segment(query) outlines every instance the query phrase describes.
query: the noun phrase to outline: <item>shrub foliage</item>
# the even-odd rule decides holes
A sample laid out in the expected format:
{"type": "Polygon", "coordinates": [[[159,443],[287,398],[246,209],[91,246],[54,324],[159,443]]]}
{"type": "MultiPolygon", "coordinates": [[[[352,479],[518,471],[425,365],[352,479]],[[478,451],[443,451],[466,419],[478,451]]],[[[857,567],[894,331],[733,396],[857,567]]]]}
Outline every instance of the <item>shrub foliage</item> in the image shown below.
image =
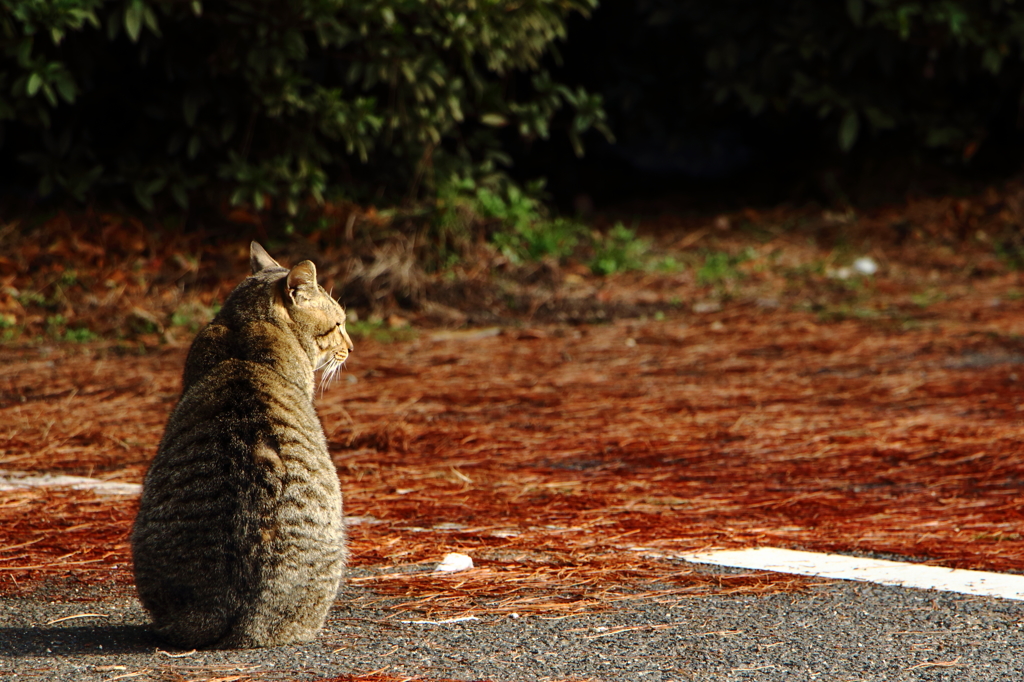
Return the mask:
{"type": "Polygon", "coordinates": [[[507,159],[502,144],[513,138],[542,139],[561,128],[579,155],[584,131],[605,128],[602,92],[616,136],[625,142],[620,158],[656,159],[681,150],[670,162],[695,174],[726,174],[746,157],[722,132],[756,130],[772,139],[823,141],[836,152],[850,151],[873,139],[909,141],[916,149],[942,149],[950,159],[969,159],[986,146],[1001,154],[1008,133],[1020,141],[1024,106],[1024,5],[1018,0],[719,0],[604,0],[593,25],[581,20],[569,46],[563,80],[583,85],[569,88],[550,76],[569,16],[588,17],[598,0],[0,0],[0,184],[48,195],[131,195],[145,208],[161,201],[186,205],[198,196],[229,196],[235,203],[294,212],[306,201],[320,199],[328,187],[345,189],[354,198],[402,199],[444,194],[444,187],[471,179],[480,184],[507,159]]]}
{"type": "Polygon", "coordinates": [[[387,198],[417,196],[454,176],[487,173],[504,159],[497,139],[501,128],[512,129],[525,138],[547,138],[553,126],[564,127],[578,148],[579,134],[603,121],[599,97],[555,83],[540,64],[553,42],[565,36],[564,20],[573,12],[589,13],[597,0],[0,0],[0,153],[2,181],[14,185],[30,177],[41,196],[60,190],[80,199],[96,192],[129,192],[145,208],[167,199],[184,206],[201,191],[219,187],[237,203],[296,210],[303,200],[320,199],[328,183],[387,198]]]}
{"type": "Polygon", "coordinates": [[[787,138],[805,137],[841,153],[875,139],[904,141],[902,148],[943,150],[949,158],[968,159],[989,141],[995,148],[1021,127],[1024,104],[1024,3],[1012,0],[726,0],[603,0],[593,22],[580,22],[567,51],[565,78],[603,93],[614,133],[626,145],[655,139],[659,148],[685,148],[695,137],[713,141],[712,131],[728,128],[742,132],[786,131],[787,138]]]}

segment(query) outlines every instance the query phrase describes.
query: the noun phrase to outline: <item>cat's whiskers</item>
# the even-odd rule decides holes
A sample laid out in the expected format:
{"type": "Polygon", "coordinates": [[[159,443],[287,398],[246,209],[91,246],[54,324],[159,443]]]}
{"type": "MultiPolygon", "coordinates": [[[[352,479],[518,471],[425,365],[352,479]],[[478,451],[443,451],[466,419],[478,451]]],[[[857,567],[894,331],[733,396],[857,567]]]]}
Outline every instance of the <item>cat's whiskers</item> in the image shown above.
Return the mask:
{"type": "Polygon", "coordinates": [[[321,371],[319,385],[321,397],[328,386],[337,376],[341,371],[344,365],[344,361],[339,361],[334,353],[332,353],[316,367],[316,371],[321,371]]]}
{"type": "Polygon", "coordinates": [[[331,368],[330,366],[332,357],[328,356],[314,368],[314,372],[320,372],[318,387],[322,396],[330,379],[331,368]]]}

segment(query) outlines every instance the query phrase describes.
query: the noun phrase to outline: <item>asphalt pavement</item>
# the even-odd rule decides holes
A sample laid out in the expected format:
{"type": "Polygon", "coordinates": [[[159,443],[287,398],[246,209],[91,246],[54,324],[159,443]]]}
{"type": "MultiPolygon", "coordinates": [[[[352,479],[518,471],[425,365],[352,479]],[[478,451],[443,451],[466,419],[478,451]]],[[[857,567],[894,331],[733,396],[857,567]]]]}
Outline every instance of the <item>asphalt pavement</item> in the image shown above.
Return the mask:
{"type": "Polygon", "coordinates": [[[600,612],[557,618],[503,614],[445,623],[392,609],[361,587],[345,586],[321,636],[312,644],[256,650],[180,652],[161,647],[148,633],[145,614],[130,588],[57,588],[37,597],[0,599],[0,678],[15,680],[313,680],[376,671],[398,678],[517,681],[578,680],[665,682],[672,680],[818,680],[841,681],[938,680],[991,682],[1024,680],[1024,602],[840,581],[824,582],[797,593],[651,598],[649,585],[637,599],[616,602],[600,612]]]}

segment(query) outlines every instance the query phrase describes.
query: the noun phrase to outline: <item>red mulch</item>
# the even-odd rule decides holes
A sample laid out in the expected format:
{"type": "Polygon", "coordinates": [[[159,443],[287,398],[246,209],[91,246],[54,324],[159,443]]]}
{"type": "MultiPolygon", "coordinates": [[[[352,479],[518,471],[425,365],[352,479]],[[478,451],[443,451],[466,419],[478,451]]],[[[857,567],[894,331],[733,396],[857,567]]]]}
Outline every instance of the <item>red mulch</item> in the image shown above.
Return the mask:
{"type": "MultiPolygon", "coordinates": [[[[827,551],[893,554],[953,567],[1019,572],[1024,564],[1024,434],[1020,413],[1024,408],[1024,284],[990,242],[1020,211],[1019,191],[967,201],[941,200],[876,211],[843,247],[809,244],[799,227],[768,238],[765,231],[738,232],[741,219],[767,230],[785,215],[737,213],[727,234],[710,227],[680,234],[667,218],[650,222],[650,232],[694,258],[697,241],[731,253],[750,247],[733,280],[702,283],[692,267],[670,274],[626,274],[602,280],[582,276],[572,267],[514,285],[548,307],[550,318],[583,300],[627,306],[657,303],[668,313],[589,326],[541,323],[526,316],[508,322],[501,333],[420,328],[414,340],[389,343],[361,339],[345,373],[320,399],[320,410],[343,485],[351,528],[353,565],[376,570],[351,582],[428,615],[481,611],[563,615],[647,593],[676,599],[714,591],[799,590],[808,580],[771,574],[708,575],[672,558],[676,554],[719,547],[775,546],[827,551]],[[883,267],[873,278],[838,280],[827,274],[849,255],[870,253],[883,267]],[[463,573],[436,576],[427,570],[451,550],[470,554],[478,567],[463,573]]],[[[77,345],[47,341],[0,350],[0,470],[57,472],[139,483],[176,397],[188,334],[180,330],[162,337],[77,345]]],[[[127,535],[136,502],[130,498],[64,490],[5,491],[0,499],[0,594],[28,594],[47,579],[131,583],[127,535]]],[[[208,302],[243,275],[244,257],[234,252],[207,260],[239,269],[212,289],[187,294],[208,302]]],[[[151,303],[167,291],[151,283],[138,294],[151,303]]],[[[813,230],[831,229],[842,219],[822,214],[813,230]]],[[[124,316],[137,304],[117,299],[124,316]]]]}
{"type": "MultiPolygon", "coordinates": [[[[494,337],[433,340],[428,333],[405,344],[360,343],[345,375],[320,400],[320,412],[342,477],[348,515],[360,517],[352,529],[353,565],[382,567],[385,574],[353,581],[382,595],[403,597],[403,607],[431,612],[502,611],[558,613],[597,607],[638,588],[692,594],[719,588],[751,590],[799,586],[802,580],[764,575],[711,579],[669,559],[673,554],[715,547],[770,545],[829,551],[892,553],[949,566],[1018,571],[1024,552],[1020,363],[1024,362],[1020,302],[985,308],[985,301],[966,298],[926,325],[907,330],[861,321],[819,323],[809,313],[740,311],[655,322],[626,322],[599,327],[507,331],[494,337]],[[451,550],[473,555],[478,568],[444,577],[405,568],[427,568],[451,550]],[[956,318],[961,307],[982,313],[974,321],[956,318]]],[[[8,366],[29,368],[4,377],[2,467],[139,481],[172,401],[184,348],[134,358],[54,350],[45,361],[28,360],[29,350],[4,359],[8,366]]],[[[46,576],[73,576],[81,581],[131,581],[126,542],[134,501],[112,496],[38,489],[5,494],[0,509],[0,583],[5,593],[22,592],[46,576]]]]}

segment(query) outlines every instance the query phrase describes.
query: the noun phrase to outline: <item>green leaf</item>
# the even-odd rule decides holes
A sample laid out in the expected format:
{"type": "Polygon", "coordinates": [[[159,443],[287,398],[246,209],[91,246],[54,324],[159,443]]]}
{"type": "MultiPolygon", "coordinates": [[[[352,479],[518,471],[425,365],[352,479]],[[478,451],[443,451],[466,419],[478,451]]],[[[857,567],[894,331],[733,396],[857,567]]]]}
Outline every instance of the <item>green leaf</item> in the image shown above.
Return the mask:
{"type": "Polygon", "coordinates": [[[57,98],[51,86],[47,83],[43,83],[42,90],[47,100],[53,108],[57,105],[57,98]]]}
{"type": "Polygon", "coordinates": [[[480,119],[483,124],[494,127],[501,127],[507,125],[508,121],[506,117],[497,113],[487,113],[482,115],[480,119]]]}
{"type": "Polygon", "coordinates": [[[59,73],[54,81],[58,91],[61,96],[66,102],[70,104],[74,102],[76,92],[76,88],[74,83],[66,73],[59,73]]]}
{"type": "Polygon", "coordinates": [[[183,114],[186,124],[190,127],[194,127],[196,122],[197,114],[201,104],[200,98],[192,94],[187,94],[183,99],[182,106],[183,114]]]}
{"type": "Polygon", "coordinates": [[[141,0],[132,0],[127,6],[124,13],[124,22],[126,31],[129,37],[132,42],[137,42],[140,35],[144,14],[145,8],[141,0]]]}
{"type": "Polygon", "coordinates": [[[102,173],[103,166],[97,166],[89,171],[71,176],[66,186],[68,190],[77,201],[84,201],[87,193],[102,173]]]}
{"type": "Polygon", "coordinates": [[[170,189],[170,193],[177,204],[183,209],[187,209],[189,205],[188,195],[184,187],[180,184],[175,184],[170,189]]]}
{"type": "Polygon", "coordinates": [[[141,192],[137,185],[135,191],[135,198],[142,208],[148,211],[152,211],[154,207],[152,197],[141,192]]]}
{"type": "Polygon", "coordinates": [[[160,31],[156,15],[151,8],[147,6],[144,8],[143,15],[143,19],[145,23],[155,35],[160,36],[160,31]]]}
{"type": "Polygon", "coordinates": [[[965,136],[961,130],[953,126],[938,126],[940,127],[929,128],[926,133],[924,142],[926,146],[934,148],[941,147],[951,147],[955,146],[963,141],[965,136]]]}
{"type": "Polygon", "coordinates": [[[34,96],[39,91],[43,84],[43,78],[37,73],[32,73],[28,80],[26,91],[29,96],[34,96]]]}
{"type": "Polygon", "coordinates": [[[84,178],[86,181],[88,186],[91,187],[102,175],[104,168],[102,165],[97,165],[92,169],[85,174],[84,178]]]}
{"type": "Polygon", "coordinates": [[[113,12],[108,16],[107,27],[107,38],[112,41],[115,39],[120,31],[122,24],[122,13],[113,12]]]}
{"type": "Polygon", "coordinates": [[[570,129],[569,133],[569,138],[575,154],[578,158],[582,158],[584,155],[584,148],[578,134],[574,129],[570,129]]]}
{"type": "Polygon", "coordinates": [[[20,41],[15,49],[15,53],[19,66],[26,68],[31,67],[32,57],[32,50],[33,42],[31,37],[27,36],[20,41]]]}
{"type": "Polygon", "coordinates": [[[888,114],[873,106],[869,106],[864,108],[864,113],[868,121],[873,128],[877,130],[881,130],[894,128],[896,124],[895,120],[888,114]]]}
{"type": "Polygon", "coordinates": [[[986,49],[982,57],[982,64],[983,68],[992,74],[997,75],[1001,69],[1003,57],[998,49],[989,47],[991,48],[986,49]]]}
{"type": "Polygon", "coordinates": [[[844,116],[839,127],[838,141],[840,148],[843,152],[847,152],[852,148],[856,141],[859,131],[859,118],[856,111],[850,110],[844,116]]]}
{"type": "Polygon", "coordinates": [[[72,132],[70,129],[66,129],[56,141],[52,149],[60,157],[66,157],[71,148],[72,136],[72,132]]]}
{"type": "Polygon", "coordinates": [[[150,181],[146,186],[145,190],[147,194],[152,195],[157,193],[162,190],[166,183],[166,177],[161,177],[150,181]]]}
{"type": "Polygon", "coordinates": [[[220,136],[222,142],[226,142],[231,138],[235,131],[235,123],[233,119],[228,119],[222,124],[220,136]]]}
{"type": "Polygon", "coordinates": [[[49,196],[53,190],[53,181],[50,175],[44,175],[40,180],[38,187],[39,194],[43,197],[49,196]]]}
{"type": "Polygon", "coordinates": [[[855,26],[861,26],[863,22],[864,8],[863,0],[847,0],[847,12],[851,20],[855,26]]]}

